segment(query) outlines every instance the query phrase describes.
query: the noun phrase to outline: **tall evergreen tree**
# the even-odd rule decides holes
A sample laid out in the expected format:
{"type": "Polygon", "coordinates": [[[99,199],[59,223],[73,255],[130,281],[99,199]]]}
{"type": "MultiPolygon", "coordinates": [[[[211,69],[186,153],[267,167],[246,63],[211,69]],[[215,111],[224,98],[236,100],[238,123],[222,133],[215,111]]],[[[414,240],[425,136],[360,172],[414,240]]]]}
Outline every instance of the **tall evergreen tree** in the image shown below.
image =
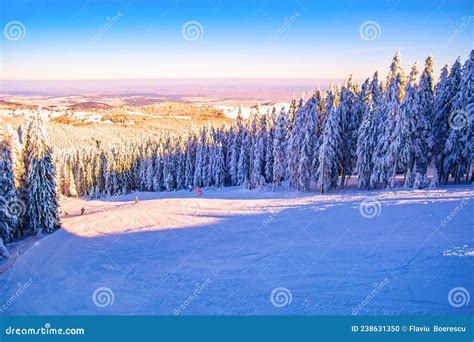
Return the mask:
{"type": "Polygon", "coordinates": [[[273,185],[281,186],[281,181],[285,178],[286,172],[286,139],[287,121],[287,117],[286,112],[282,109],[279,115],[277,120],[277,124],[275,130],[275,136],[273,146],[273,180],[272,178],[273,185]]]}
{"type": "Polygon", "coordinates": [[[415,157],[415,163],[414,167],[415,175],[414,187],[419,188],[424,186],[428,167],[432,157],[432,149],[434,145],[434,141],[432,127],[432,123],[434,120],[434,113],[433,109],[434,103],[433,72],[433,59],[430,55],[426,60],[424,70],[421,76],[418,89],[417,104],[417,124],[416,129],[417,133],[415,139],[414,145],[415,157]]]}
{"type": "Polygon", "coordinates": [[[377,142],[379,138],[378,125],[381,109],[382,111],[382,94],[380,85],[378,79],[378,73],[375,72],[371,81],[368,91],[370,98],[370,103],[366,106],[361,125],[359,129],[357,148],[357,164],[358,182],[359,188],[369,188],[371,185],[370,181],[373,170],[373,158],[377,142]]]}
{"type": "Polygon", "coordinates": [[[437,183],[446,182],[449,174],[445,171],[444,167],[445,153],[444,149],[449,135],[449,116],[454,110],[454,100],[459,90],[462,76],[462,65],[459,57],[452,66],[448,73],[447,65],[443,68],[439,81],[435,88],[435,109],[434,138],[435,138],[433,150],[438,178],[437,183]]]}
{"type": "Polygon", "coordinates": [[[12,165],[12,142],[9,136],[3,135],[3,131],[0,131],[0,212],[0,238],[5,242],[11,242],[18,234],[20,219],[20,215],[24,215],[24,203],[19,201],[17,198],[15,190],[15,182],[12,165]]]}
{"type": "Polygon", "coordinates": [[[51,150],[47,144],[47,140],[45,130],[41,120],[38,115],[33,121],[30,143],[32,147],[32,151],[28,176],[28,221],[29,229],[36,234],[43,234],[52,233],[60,227],[58,211],[59,206],[58,204],[56,190],[54,168],[51,150]]]}
{"type": "Polygon", "coordinates": [[[453,104],[453,110],[450,114],[450,126],[449,135],[446,143],[445,152],[446,158],[444,163],[446,172],[452,174],[456,183],[459,183],[465,174],[467,183],[469,181],[474,155],[473,123],[474,121],[474,50],[472,50],[469,57],[463,65],[461,83],[453,104]]]}
{"type": "Polygon", "coordinates": [[[325,122],[324,130],[321,137],[321,143],[319,149],[319,160],[317,172],[317,184],[322,193],[336,187],[338,180],[338,175],[340,160],[338,149],[341,140],[340,125],[340,119],[338,116],[338,112],[335,104],[336,100],[336,96],[329,92],[326,106],[327,116],[325,122]]]}

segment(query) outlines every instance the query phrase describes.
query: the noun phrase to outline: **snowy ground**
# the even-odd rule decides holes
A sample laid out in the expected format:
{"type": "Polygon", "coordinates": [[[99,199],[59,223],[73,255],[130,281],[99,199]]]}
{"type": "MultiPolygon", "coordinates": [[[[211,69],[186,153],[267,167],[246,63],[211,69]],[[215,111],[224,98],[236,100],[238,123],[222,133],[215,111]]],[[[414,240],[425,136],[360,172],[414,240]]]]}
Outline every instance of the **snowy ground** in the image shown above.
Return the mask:
{"type": "Polygon", "coordinates": [[[466,303],[469,294],[474,294],[474,186],[463,185],[431,190],[409,191],[339,191],[323,195],[312,193],[245,191],[234,188],[208,191],[200,198],[189,192],[159,193],[136,193],[107,200],[66,199],[62,203],[64,229],[26,246],[10,270],[0,275],[0,314],[15,314],[282,314],[474,314],[474,303],[466,303]],[[87,210],[80,216],[81,206],[87,210]]]}

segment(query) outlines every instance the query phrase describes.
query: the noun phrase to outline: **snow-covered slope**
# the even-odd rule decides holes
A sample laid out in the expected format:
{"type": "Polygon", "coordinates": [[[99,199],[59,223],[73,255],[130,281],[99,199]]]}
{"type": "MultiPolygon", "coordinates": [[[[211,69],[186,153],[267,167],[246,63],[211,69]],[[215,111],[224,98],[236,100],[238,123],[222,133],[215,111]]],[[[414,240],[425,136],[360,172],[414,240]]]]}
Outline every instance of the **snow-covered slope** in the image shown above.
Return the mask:
{"type": "Polygon", "coordinates": [[[282,188],[276,192],[246,191],[234,188],[219,190],[207,190],[201,198],[190,192],[158,193],[135,193],[107,200],[68,199],[62,202],[62,210],[69,215],[62,217],[63,229],[41,240],[21,254],[10,271],[0,275],[2,314],[347,314],[474,314],[473,303],[459,305],[459,299],[474,293],[474,253],[473,186],[451,186],[442,189],[413,191],[348,191],[325,194],[288,192],[282,188]],[[82,206],[86,211],[80,216],[82,206]],[[455,298],[452,291],[458,291],[455,298]]]}

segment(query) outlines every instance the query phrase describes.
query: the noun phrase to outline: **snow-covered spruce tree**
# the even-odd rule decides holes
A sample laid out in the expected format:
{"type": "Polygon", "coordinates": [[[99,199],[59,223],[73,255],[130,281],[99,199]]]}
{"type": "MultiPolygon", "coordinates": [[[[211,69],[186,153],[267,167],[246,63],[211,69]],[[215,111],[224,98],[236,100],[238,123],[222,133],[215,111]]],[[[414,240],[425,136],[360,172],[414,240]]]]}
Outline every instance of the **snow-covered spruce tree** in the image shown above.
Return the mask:
{"type": "Polygon", "coordinates": [[[321,143],[319,149],[319,160],[317,172],[317,184],[322,193],[336,187],[337,186],[339,169],[339,154],[338,147],[340,146],[341,136],[339,129],[340,129],[340,122],[337,109],[335,103],[335,96],[330,92],[328,96],[326,109],[327,113],[324,130],[321,137],[321,143]]]}
{"type": "Polygon", "coordinates": [[[7,249],[4,244],[3,240],[0,236],[0,260],[7,260],[10,256],[10,255],[7,249]]]}
{"type": "Polygon", "coordinates": [[[224,151],[223,147],[221,143],[216,143],[214,147],[214,162],[213,173],[214,185],[219,188],[221,188],[224,186],[225,178],[225,164],[224,151]]]}
{"type": "Polygon", "coordinates": [[[296,153],[298,157],[296,175],[296,189],[303,191],[308,190],[314,177],[313,160],[315,153],[315,147],[317,144],[317,122],[314,120],[318,120],[320,116],[318,108],[320,99],[319,95],[316,91],[311,98],[306,103],[303,107],[302,116],[298,123],[298,129],[300,132],[297,136],[298,136],[296,153]]]}
{"type": "Polygon", "coordinates": [[[317,183],[317,172],[319,160],[319,147],[321,143],[321,139],[323,128],[324,116],[325,106],[325,102],[320,89],[318,88],[314,93],[313,97],[315,104],[313,119],[313,123],[315,132],[314,133],[313,144],[311,172],[311,177],[313,182],[317,183]]]}
{"type": "Polygon", "coordinates": [[[170,137],[166,140],[163,161],[164,159],[163,168],[163,176],[164,188],[168,191],[175,190],[175,179],[176,171],[175,166],[173,162],[173,148],[171,145],[170,137]]]}
{"type": "MultiPolygon", "coordinates": [[[[399,114],[400,105],[403,89],[401,74],[399,73],[395,75],[389,74],[388,82],[388,87],[383,99],[383,104],[377,124],[377,129],[379,138],[376,145],[373,156],[373,171],[371,177],[371,186],[376,187],[378,183],[383,187],[388,187],[389,180],[392,175],[392,162],[391,158],[393,155],[390,150],[391,141],[397,118],[399,114]]],[[[400,69],[400,56],[398,52],[391,66],[390,70],[400,69]]]]}
{"type": "Polygon", "coordinates": [[[145,160],[146,168],[146,172],[145,187],[146,191],[153,191],[153,183],[155,175],[154,160],[153,154],[145,160]]]}
{"type": "Polygon", "coordinates": [[[433,109],[434,101],[433,74],[433,59],[430,55],[426,60],[424,70],[421,76],[418,88],[417,105],[417,119],[416,134],[414,143],[415,159],[414,169],[415,175],[414,188],[420,188],[424,186],[426,182],[426,177],[428,166],[432,158],[432,150],[434,143],[432,127],[432,124],[434,120],[434,113],[433,109]]]}
{"type": "Polygon", "coordinates": [[[265,184],[265,158],[266,136],[266,118],[263,114],[259,119],[256,130],[254,134],[253,155],[253,160],[251,174],[251,188],[263,187],[265,184]]]}
{"type": "Polygon", "coordinates": [[[435,160],[436,169],[438,174],[437,184],[447,183],[449,173],[445,172],[444,165],[445,155],[444,151],[447,139],[449,135],[449,124],[448,126],[449,115],[453,110],[454,100],[458,92],[462,76],[462,65],[459,57],[453,64],[449,72],[447,71],[448,66],[446,65],[443,69],[438,83],[435,88],[435,100],[434,109],[435,113],[434,134],[434,144],[433,153],[435,160]]]}
{"type": "Polygon", "coordinates": [[[352,173],[357,172],[357,144],[359,135],[359,131],[363,121],[365,113],[369,109],[370,103],[370,79],[368,78],[363,83],[359,93],[357,95],[355,101],[353,113],[351,115],[351,122],[353,126],[352,131],[351,153],[352,157],[353,167],[352,173]]]}
{"type": "Polygon", "coordinates": [[[284,180],[286,173],[287,158],[286,157],[286,145],[287,123],[287,115],[283,108],[278,117],[276,126],[275,131],[275,135],[273,145],[273,177],[272,181],[274,186],[280,186],[282,180],[284,180]]]}
{"type": "Polygon", "coordinates": [[[274,106],[270,115],[267,112],[266,124],[267,122],[267,132],[265,152],[265,179],[267,183],[271,183],[273,179],[273,146],[275,130],[276,120],[276,109],[274,106]]]}
{"type": "Polygon", "coordinates": [[[250,154],[251,152],[250,133],[246,132],[243,132],[242,142],[240,151],[238,167],[238,184],[243,186],[244,189],[249,189],[250,185],[250,154]]]}
{"type": "Polygon", "coordinates": [[[389,89],[388,88],[390,84],[390,81],[396,78],[398,74],[400,74],[401,84],[401,89],[403,90],[405,86],[405,77],[404,70],[402,66],[401,54],[398,50],[392,60],[387,77],[385,85],[385,89],[389,89]]]}
{"type": "Polygon", "coordinates": [[[226,143],[222,144],[225,146],[224,165],[225,175],[224,186],[229,186],[233,185],[232,182],[232,178],[230,172],[230,166],[232,157],[233,149],[233,145],[235,138],[235,126],[231,125],[227,132],[221,132],[222,136],[222,140],[226,143]]]}
{"type": "Polygon", "coordinates": [[[382,139],[379,141],[376,158],[374,162],[374,171],[372,176],[376,178],[372,179],[373,184],[381,183],[383,187],[389,186],[389,182],[391,178],[390,186],[394,187],[396,174],[401,163],[399,156],[399,147],[401,146],[396,144],[396,140],[400,132],[396,130],[402,126],[396,124],[400,122],[401,85],[401,77],[399,73],[390,83],[385,96],[384,111],[385,111],[384,118],[386,123],[382,135],[382,139]]]}
{"type": "MultiPolygon", "coordinates": [[[[28,172],[29,172],[32,155],[31,136],[33,121],[31,118],[26,118],[19,129],[18,137],[20,137],[21,149],[18,161],[18,167],[15,174],[17,181],[17,195],[19,200],[27,206],[28,204],[28,172]]],[[[23,215],[20,219],[19,227],[22,237],[24,235],[28,224],[27,219],[27,215],[23,215]]]]}
{"type": "Polygon", "coordinates": [[[181,146],[177,146],[176,157],[175,155],[176,163],[176,189],[179,190],[185,189],[185,154],[184,154],[181,146]]]}
{"type": "Polygon", "coordinates": [[[453,110],[450,114],[449,122],[450,122],[449,136],[446,142],[444,167],[447,173],[453,176],[455,183],[459,183],[464,175],[467,183],[469,181],[474,153],[473,125],[474,119],[474,50],[472,50],[469,57],[463,65],[462,73],[462,77],[458,93],[454,99],[453,106],[453,110]]]}
{"type": "Polygon", "coordinates": [[[193,183],[194,186],[203,187],[204,185],[204,179],[206,167],[205,163],[206,159],[206,133],[205,128],[202,128],[199,135],[198,142],[196,148],[196,154],[194,172],[194,179],[193,183]]]}
{"type": "Polygon", "coordinates": [[[356,95],[354,92],[355,86],[352,80],[352,75],[351,75],[341,90],[340,103],[337,109],[340,120],[341,143],[340,147],[341,188],[345,186],[347,176],[351,176],[353,170],[354,158],[356,146],[356,141],[354,138],[358,129],[359,124],[354,114],[354,110],[356,95]]]}
{"type": "Polygon", "coordinates": [[[314,132],[312,132],[308,129],[305,129],[304,132],[303,140],[301,144],[299,154],[300,158],[299,160],[297,173],[298,175],[297,180],[297,184],[296,188],[300,191],[305,191],[310,188],[311,178],[312,174],[311,173],[312,158],[313,152],[312,150],[313,146],[314,132]]]}
{"type": "Polygon", "coordinates": [[[375,147],[379,138],[377,127],[381,109],[382,101],[382,94],[380,85],[378,79],[378,73],[375,72],[369,86],[368,92],[370,96],[370,103],[366,106],[361,125],[359,129],[357,148],[357,162],[358,184],[359,188],[371,188],[370,180],[373,169],[373,158],[375,147]]]}
{"type": "Polygon", "coordinates": [[[389,150],[389,159],[391,163],[396,164],[392,170],[391,181],[390,185],[393,189],[395,185],[395,178],[397,169],[401,169],[405,170],[405,187],[411,187],[413,181],[414,151],[414,141],[416,133],[417,103],[417,83],[418,71],[416,62],[412,67],[409,78],[409,82],[405,89],[405,96],[400,106],[400,110],[395,122],[395,127],[392,133],[391,142],[389,150]]]}
{"type": "Polygon", "coordinates": [[[185,173],[185,184],[187,189],[191,189],[193,187],[194,181],[194,169],[195,165],[196,147],[196,137],[194,133],[190,135],[188,139],[188,143],[186,147],[186,159],[185,164],[186,162],[185,168],[186,166],[185,173]]]}
{"type": "Polygon", "coordinates": [[[51,233],[60,228],[58,210],[59,206],[57,200],[52,152],[48,145],[44,125],[38,115],[33,121],[32,129],[30,139],[32,151],[28,176],[28,208],[27,213],[29,230],[36,234],[46,234],[51,233]]]}
{"type": "Polygon", "coordinates": [[[234,138],[230,147],[229,147],[231,152],[229,170],[230,177],[231,181],[231,185],[237,185],[238,183],[238,166],[240,153],[241,143],[241,136],[242,134],[240,130],[237,130],[234,135],[234,138]]]}
{"type": "Polygon", "coordinates": [[[443,172],[442,167],[444,151],[444,146],[446,141],[448,128],[448,120],[450,99],[447,98],[447,86],[449,74],[449,65],[446,64],[442,69],[439,80],[435,87],[434,108],[434,112],[435,120],[433,126],[433,130],[434,144],[432,153],[435,160],[435,165],[438,177],[434,180],[434,185],[439,185],[440,178],[443,172]]]}
{"type": "Polygon", "coordinates": [[[24,214],[21,204],[18,200],[15,190],[15,183],[12,165],[12,142],[10,137],[4,135],[0,128],[0,237],[6,244],[18,236],[19,232],[20,215],[24,214]]]}
{"type": "MultiPolygon", "coordinates": [[[[292,124],[288,133],[287,155],[288,161],[288,171],[289,181],[290,187],[296,188],[298,183],[298,167],[300,147],[304,136],[304,129],[303,127],[305,123],[308,103],[303,106],[299,106],[294,113],[293,116],[292,124]]],[[[304,102],[303,97],[300,101],[300,104],[304,102]]]]}
{"type": "Polygon", "coordinates": [[[11,151],[12,167],[15,180],[15,187],[18,191],[20,189],[24,170],[24,167],[22,157],[22,151],[21,138],[19,135],[19,130],[15,131],[9,123],[7,126],[7,135],[10,140],[11,144],[11,151]]]}

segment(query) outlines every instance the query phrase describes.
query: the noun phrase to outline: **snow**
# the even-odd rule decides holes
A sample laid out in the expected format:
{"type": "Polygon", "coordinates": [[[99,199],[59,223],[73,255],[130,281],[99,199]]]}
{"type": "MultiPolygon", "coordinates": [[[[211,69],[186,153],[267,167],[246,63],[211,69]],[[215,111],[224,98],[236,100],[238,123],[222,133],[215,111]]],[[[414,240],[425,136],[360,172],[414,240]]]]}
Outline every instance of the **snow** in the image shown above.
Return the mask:
{"type": "Polygon", "coordinates": [[[465,315],[474,313],[472,302],[459,308],[449,304],[448,295],[452,289],[462,287],[474,293],[474,233],[473,207],[474,185],[459,185],[430,190],[359,191],[355,190],[333,191],[323,195],[313,192],[290,192],[285,185],[276,191],[242,190],[237,187],[205,190],[201,197],[186,191],[155,193],[136,192],[123,196],[96,200],[66,199],[61,202],[63,229],[25,246],[11,269],[0,275],[1,314],[32,314],[36,315],[69,314],[182,314],[270,314],[275,315],[304,314],[368,314],[465,315]],[[82,206],[86,211],[80,216],[82,206]]]}
{"type": "MultiPolygon", "coordinates": [[[[250,117],[251,112],[256,110],[257,107],[240,106],[222,105],[215,105],[214,108],[224,111],[226,117],[235,119],[237,116],[240,109],[244,119],[250,117]]],[[[283,109],[289,110],[290,104],[286,102],[276,102],[278,103],[260,104],[259,103],[258,108],[260,113],[264,113],[268,111],[271,112],[274,107],[279,113],[283,109]]]]}

